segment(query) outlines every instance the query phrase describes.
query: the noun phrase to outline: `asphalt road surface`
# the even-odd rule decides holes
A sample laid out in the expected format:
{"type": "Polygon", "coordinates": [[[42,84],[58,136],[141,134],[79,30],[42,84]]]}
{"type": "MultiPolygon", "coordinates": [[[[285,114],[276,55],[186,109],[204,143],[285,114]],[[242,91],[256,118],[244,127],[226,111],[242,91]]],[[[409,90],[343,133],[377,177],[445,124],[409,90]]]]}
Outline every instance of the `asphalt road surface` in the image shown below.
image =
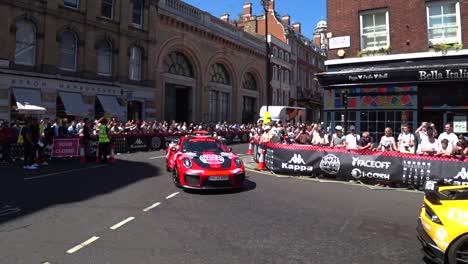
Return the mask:
{"type": "MultiPolygon", "coordinates": [[[[415,228],[423,197],[421,193],[382,189],[354,184],[281,177],[249,170],[247,174],[248,180],[245,190],[238,192],[185,192],[173,186],[170,174],[165,171],[164,153],[159,151],[120,155],[116,165],[60,166],[37,172],[16,186],[14,199],[21,207],[21,213],[0,220],[0,263],[11,264],[38,264],[42,263],[61,264],[176,263],[276,263],[281,264],[292,263],[423,263],[415,228]]],[[[242,154],[247,152],[247,145],[234,145],[234,151],[242,154]]],[[[249,164],[250,156],[243,156],[244,160],[249,164]]]]}

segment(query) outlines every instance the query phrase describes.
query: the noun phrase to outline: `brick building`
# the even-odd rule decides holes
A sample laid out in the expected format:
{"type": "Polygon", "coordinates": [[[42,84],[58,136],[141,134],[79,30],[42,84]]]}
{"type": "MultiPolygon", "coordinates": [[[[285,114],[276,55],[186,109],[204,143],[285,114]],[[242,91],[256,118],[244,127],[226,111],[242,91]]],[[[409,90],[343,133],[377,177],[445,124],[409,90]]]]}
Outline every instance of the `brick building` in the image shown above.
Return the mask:
{"type": "Polygon", "coordinates": [[[236,26],[242,28],[247,32],[262,39],[267,39],[270,49],[270,61],[269,69],[271,78],[269,87],[268,102],[272,105],[276,105],[299,106],[307,108],[307,121],[316,122],[321,120],[321,114],[323,111],[323,90],[315,78],[315,73],[323,71],[326,54],[313,41],[302,34],[300,23],[291,23],[291,18],[288,14],[280,17],[275,8],[275,1],[272,0],[267,12],[268,18],[268,34],[265,34],[265,14],[259,15],[253,15],[252,3],[246,2],[243,6],[243,10],[242,21],[237,21],[236,26]]]}
{"type": "Polygon", "coordinates": [[[90,1],[68,0],[7,0],[0,3],[0,34],[4,36],[0,51],[0,119],[15,120],[31,115],[53,118],[101,117],[106,112],[120,120],[135,119],[193,121],[254,121],[258,114],[257,110],[266,98],[264,88],[265,47],[261,41],[201,10],[177,0],[102,0],[90,1]]]}
{"type": "Polygon", "coordinates": [[[328,51],[327,72],[319,75],[319,80],[325,88],[325,120],[333,126],[347,122],[355,125],[359,131],[370,131],[373,136],[379,138],[383,134],[384,128],[388,126],[398,133],[402,123],[409,122],[415,130],[421,121],[434,122],[440,132],[445,122],[454,122],[460,132],[465,132],[468,109],[466,102],[466,84],[468,77],[468,0],[441,1],[369,0],[361,1],[327,0],[328,24],[328,51]],[[348,105],[343,104],[343,98],[348,95],[348,105]]]}

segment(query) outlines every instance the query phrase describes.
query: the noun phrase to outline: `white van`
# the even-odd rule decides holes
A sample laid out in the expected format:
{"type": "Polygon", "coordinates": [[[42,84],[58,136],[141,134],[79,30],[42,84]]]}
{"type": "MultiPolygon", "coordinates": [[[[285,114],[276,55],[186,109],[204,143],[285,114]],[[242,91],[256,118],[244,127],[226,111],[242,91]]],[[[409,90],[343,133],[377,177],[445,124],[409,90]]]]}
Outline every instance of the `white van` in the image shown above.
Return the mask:
{"type": "MultiPolygon", "coordinates": [[[[301,107],[283,106],[268,106],[268,111],[270,112],[271,120],[276,122],[281,121],[283,124],[289,122],[306,122],[306,108],[301,107]]],[[[262,106],[259,113],[260,117],[257,122],[263,122],[263,115],[267,110],[267,106],[262,106]]]]}

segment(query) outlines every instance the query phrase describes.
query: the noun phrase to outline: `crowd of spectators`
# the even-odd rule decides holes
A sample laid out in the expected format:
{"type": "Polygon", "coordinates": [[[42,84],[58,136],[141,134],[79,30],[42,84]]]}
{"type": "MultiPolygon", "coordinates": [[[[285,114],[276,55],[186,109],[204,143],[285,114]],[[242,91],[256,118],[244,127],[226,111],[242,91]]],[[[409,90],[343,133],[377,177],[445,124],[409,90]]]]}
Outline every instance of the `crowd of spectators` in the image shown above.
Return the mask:
{"type": "Polygon", "coordinates": [[[296,144],[326,146],[334,148],[342,148],[352,150],[392,151],[410,154],[448,156],[454,156],[463,159],[468,155],[468,147],[467,138],[462,134],[457,136],[453,131],[452,123],[448,123],[444,125],[444,132],[439,135],[433,123],[424,122],[417,129],[413,135],[409,124],[403,124],[401,128],[401,133],[396,137],[391,127],[385,127],[384,134],[380,139],[375,140],[368,131],[363,131],[361,134],[357,133],[355,126],[351,125],[347,133],[344,132],[344,128],[339,125],[334,128],[334,131],[327,131],[323,125],[319,123],[305,124],[299,123],[295,124],[285,123],[284,125],[280,122],[268,125],[264,125],[260,124],[257,128],[252,130],[253,135],[262,143],[266,142],[288,144],[296,144]]]}

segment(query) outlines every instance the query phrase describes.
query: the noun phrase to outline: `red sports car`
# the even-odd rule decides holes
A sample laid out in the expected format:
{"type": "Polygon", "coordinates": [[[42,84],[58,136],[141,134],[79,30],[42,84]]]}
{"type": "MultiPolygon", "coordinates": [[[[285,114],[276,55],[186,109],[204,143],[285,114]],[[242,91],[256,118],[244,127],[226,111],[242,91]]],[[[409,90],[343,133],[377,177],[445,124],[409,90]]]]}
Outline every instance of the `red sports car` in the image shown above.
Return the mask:
{"type": "Polygon", "coordinates": [[[188,135],[181,138],[179,144],[171,148],[167,156],[167,170],[172,171],[173,183],[178,187],[189,189],[239,189],[244,186],[245,176],[245,169],[242,160],[227,147],[223,142],[210,136],[200,136],[188,135]]]}

